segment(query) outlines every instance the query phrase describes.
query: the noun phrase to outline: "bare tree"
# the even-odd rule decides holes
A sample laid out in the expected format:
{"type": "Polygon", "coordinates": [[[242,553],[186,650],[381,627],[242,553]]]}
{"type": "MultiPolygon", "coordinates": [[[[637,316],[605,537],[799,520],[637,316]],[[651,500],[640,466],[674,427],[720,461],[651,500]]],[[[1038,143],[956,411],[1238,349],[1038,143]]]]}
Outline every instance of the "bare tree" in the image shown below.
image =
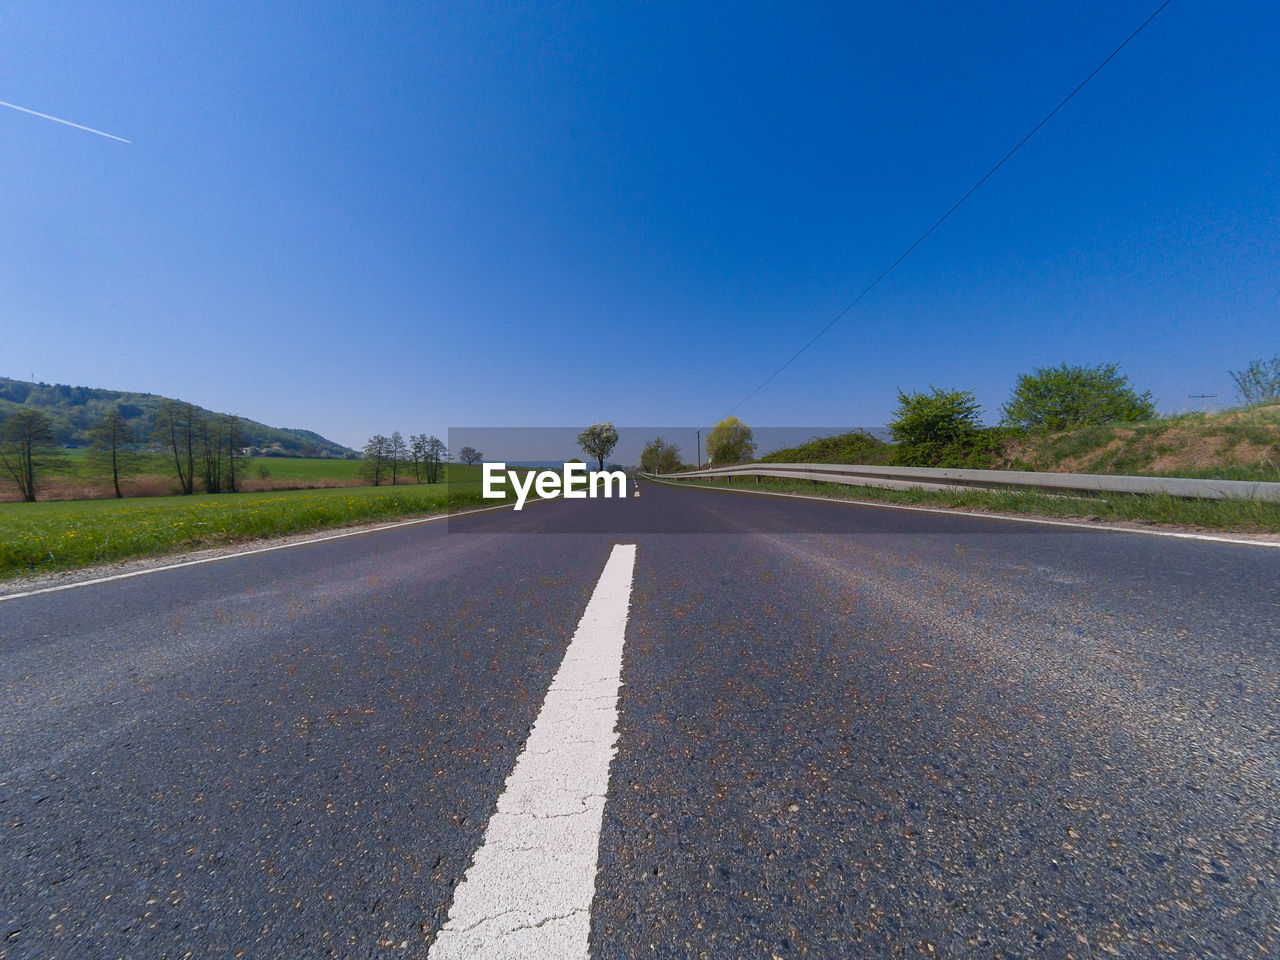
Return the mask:
{"type": "Polygon", "coordinates": [[[214,494],[222,492],[223,476],[223,461],[225,453],[218,422],[215,420],[202,423],[198,439],[199,453],[199,464],[201,469],[204,493],[214,494]]]}
{"type": "Polygon", "coordinates": [[[0,462],[9,476],[17,485],[24,501],[33,502],[37,499],[37,490],[46,473],[67,470],[69,465],[59,448],[48,416],[37,410],[20,410],[7,418],[0,433],[0,462]]]}
{"type": "Polygon", "coordinates": [[[183,494],[189,495],[194,492],[194,476],[197,452],[200,445],[203,418],[198,408],[188,403],[166,399],[157,412],[154,423],[154,436],[167,447],[173,457],[179,484],[183,494]]]}
{"type": "Polygon", "coordinates": [[[473,465],[483,459],[483,454],[469,446],[463,446],[458,452],[458,459],[469,466],[473,465]]]}
{"type": "Polygon", "coordinates": [[[218,415],[210,419],[201,420],[199,437],[200,459],[205,493],[236,492],[236,462],[240,457],[238,418],[225,415],[218,415]]]}
{"type": "Polygon", "coordinates": [[[227,454],[227,479],[229,492],[237,492],[238,488],[237,462],[243,458],[242,446],[244,437],[241,432],[239,418],[235,416],[222,416],[222,423],[223,440],[226,446],[227,454]]]}
{"type": "Polygon", "coordinates": [[[90,462],[101,475],[110,475],[116,499],[123,497],[120,485],[121,477],[137,472],[141,462],[141,455],[134,446],[136,439],[132,429],[117,407],[110,407],[91,431],[92,443],[89,456],[90,462]]]}

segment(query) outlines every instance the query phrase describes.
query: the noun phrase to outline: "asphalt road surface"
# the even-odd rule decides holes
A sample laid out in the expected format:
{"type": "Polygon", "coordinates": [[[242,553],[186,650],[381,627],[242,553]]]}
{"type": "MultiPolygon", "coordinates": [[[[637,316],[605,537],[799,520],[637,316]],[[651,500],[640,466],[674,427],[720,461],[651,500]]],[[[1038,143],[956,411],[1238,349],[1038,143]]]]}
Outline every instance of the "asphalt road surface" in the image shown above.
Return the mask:
{"type": "Polygon", "coordinates": [[[824,957],[1280,957],[1280,549],[648,486],[626,501],[559,501],[379,532],[0,601],[0,957],[824,957]]]}

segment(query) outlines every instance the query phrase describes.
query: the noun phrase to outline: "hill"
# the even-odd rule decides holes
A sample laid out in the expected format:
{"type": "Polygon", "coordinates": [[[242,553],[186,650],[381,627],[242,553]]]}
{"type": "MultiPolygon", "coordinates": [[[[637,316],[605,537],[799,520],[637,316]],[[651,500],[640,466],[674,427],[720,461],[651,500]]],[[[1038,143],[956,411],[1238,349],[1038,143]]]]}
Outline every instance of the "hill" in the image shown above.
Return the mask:
{"type": "MultiPolygon", "coordinates": [[[[0,377],[0,422],[19,409],[39,409],[51,418],[57,440],[71,448],[89,446],[88,432],[109,407],[117,407],[139,437],[150,437],[156,411],[171,398],[148,393],[127,392],[60,384],[37,383],[0,377]]],[[[266,455],[320,458],[344,458],[357,456],[356,452],[309,430],[271,427],[256,421],[241,418],[239,422],[245,445],[257,447],[266,455]]],[[[213,411],[196,408],[206,415],[215,415],[213,411]]]]}
{"type": "Polygon", "coordinates": [[[1272,403],[1211,413],[1189,413],[1142,422],[1085,427],[1061,432],[1011,438],[1005,445],[1003,467],[1081,473],[1137,474],[1280,481],[1280,404],[1272,403]]]}

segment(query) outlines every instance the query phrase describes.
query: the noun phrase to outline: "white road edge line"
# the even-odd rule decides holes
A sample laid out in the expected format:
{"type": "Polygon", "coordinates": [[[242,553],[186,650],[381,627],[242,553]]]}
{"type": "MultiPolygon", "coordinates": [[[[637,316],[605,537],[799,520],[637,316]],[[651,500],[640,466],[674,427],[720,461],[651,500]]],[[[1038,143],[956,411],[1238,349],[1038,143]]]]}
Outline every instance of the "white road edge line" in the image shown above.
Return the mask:
{"type": "Polygon", "coordinates": [[[1014,515],[987,513],[957,509],[900,504],[759,490],[739,490],[646,478],[651,482],[683,489],[697,489],[715,492],[800,499],[818,502],[967,517],[983,520],[997,520],[1065,527],[1101,532],[1125,533],[1217,542],[1261,547],[1280,548],[1280,542],[1252,540],[1221,535],[1201,534],[1125,527],[1098,523],[1075,522],[1014,515]]]}
{"type": "MultiPolygon", "coordinates": [[[[310,545],[355,536],[367,535],[405,526],[435,522],[498,510],[511,508],[511,503],[453,513],[447,513],[386,524],[375,527],[336,533],[310,539],[249,549],[232,553],[186,561],[52,586],[21,592],[0,595],[0,602],[152,574],[180,568],[233,559],[241,557],[310,545]]],[[[557,498],[528,499],[525,505],[557,498]]]]}
{"type": "Polygon", "coordinates": [[[512,960],[534,958],[589,960],[590,907],[594,896],[602,820],[615,744],[622,657],[637,549],[635,544],[616,544],[612,550],[523,749],[498,801],[482,842],[462,882],[456,888],[448,919],[428,953],[428,960],[512,960]]]}

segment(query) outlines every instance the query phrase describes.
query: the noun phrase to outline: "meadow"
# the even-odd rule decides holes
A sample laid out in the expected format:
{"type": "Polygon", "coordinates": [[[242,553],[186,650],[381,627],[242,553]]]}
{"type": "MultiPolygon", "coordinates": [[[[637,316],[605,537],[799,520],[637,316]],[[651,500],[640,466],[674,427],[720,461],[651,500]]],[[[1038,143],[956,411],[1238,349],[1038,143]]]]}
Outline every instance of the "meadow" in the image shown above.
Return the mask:
{"type": "Polygon", "coordinates": [[[427,485],[372,486],[226,494],[0,504],[0,577],[11,577],[104,562],[362,523],[433,514],[453,509],[493,504],[480,498],[479,469],[453,465],[450,482],[427,485]]]}
{"type": "MultiPolygon", "coordinates": [[[[243,462],[246,476],[258,477],[263,469],[274,479],[321,480],[357,480],[361,461],[357,460],[291,458],[275,457],[255,457],[243,462]]],[[[407,473],[412,477],[412,470],[407,473]]]]}

